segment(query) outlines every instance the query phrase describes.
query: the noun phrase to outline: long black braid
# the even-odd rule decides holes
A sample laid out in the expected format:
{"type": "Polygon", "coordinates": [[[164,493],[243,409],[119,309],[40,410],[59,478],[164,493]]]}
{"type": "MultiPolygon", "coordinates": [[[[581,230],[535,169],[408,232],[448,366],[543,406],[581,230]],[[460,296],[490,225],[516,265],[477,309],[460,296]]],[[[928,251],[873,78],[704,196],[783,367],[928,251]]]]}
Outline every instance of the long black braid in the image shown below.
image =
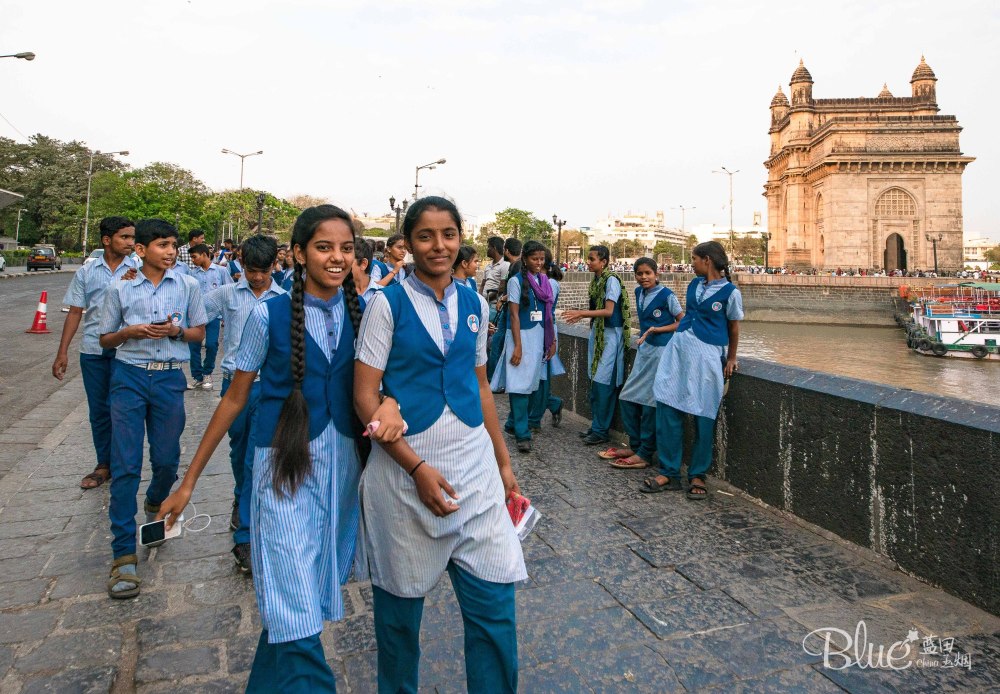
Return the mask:
{"type": "Polygon", "coordinates": [[[712,263],[716,270],[722,272],[728,281],[732,281],[729,268],[729,260],[724,247],[717,241],[708,241],[696,245],[692,251],[692,254],[704,258],[708,258],[712,263]]]}
{"type": "Polygon", "coordinates": [[[345,306],[354,330],[355,336],[357,338],[362,317],[362,313],[352,273],[348,272],[346,277],[342,285],[342,289],[344,293],[345,306]]]}

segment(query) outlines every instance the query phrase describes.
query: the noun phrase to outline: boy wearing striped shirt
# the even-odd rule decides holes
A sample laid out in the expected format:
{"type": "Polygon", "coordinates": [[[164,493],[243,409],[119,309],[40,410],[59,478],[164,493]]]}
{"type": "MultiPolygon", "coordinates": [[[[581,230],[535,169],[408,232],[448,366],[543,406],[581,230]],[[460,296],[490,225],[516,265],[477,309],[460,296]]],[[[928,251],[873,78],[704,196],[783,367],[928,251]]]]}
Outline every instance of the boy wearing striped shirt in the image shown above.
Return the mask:
{"type": "MultiPolygon", "coordinates": [[[[205,294],[205,306],[209,324],[221,319],[224,323],[221,397],[226,395],[236,370],[237,356],[244,327],[248,318],[258,304],[270,298],[286,293],[275,281],[270,273],[279,249],[273,238],[258,234],[246,240],[242,245],[244,265],[242,278],[235,284],[229,284],[205,294]]],[[[253,384],[245,407],[228,429],[230,444],[230,459],[235,483],[233,508],[230,524],[231,530],[235,531],[233,553],[240,572],[251,573],[250,528],[250,503],[253,480],[253,465],[254,447],[250,445],[252,428],[260,396],[260,383],[257,379],[253,384]]]]}
{"type": "MultiPolygon", "coordinates": [[[[187,389],[198,389],[211,390],[213,386],[211,376],[215,367],[219,344],[220,319],[212,319],[206,326],[204,342],[190,342],[190,368],[193,382],[187,389]],[[204,359],[202,359],[202,349],[204,345],[204,359]]],[[[203,296],[214,290],[233,282],[228,269],[211,261],[212,253],[208,246],[202,243],[190,248],[191,266],[190,275],[198,281],[203,296]]]]}
{"type": "Polygon", "coordinates": [[[144,219],[135,224],[135,249],[144,263],[134,279],[115,282],[106,288],[99,329],[101,348],[116,350],[109,400],[112,422],[110,519],[114,560],[107,585],[109,596],[117,599],[137,597],[141,580],[136,574],[136,502],[142,469],[144,436],[148,438],[152,473],[144,505],[147,521],[152,521],[177,478],[180,450],[179,440],[185,425],[184,394],[187,386],[181,367],[190,356],[186,342],[201,342],[207,321],[201,291],[196,280],[179,274],[173,268],[177,253],[177,230],[162,219],[144,219]]]}

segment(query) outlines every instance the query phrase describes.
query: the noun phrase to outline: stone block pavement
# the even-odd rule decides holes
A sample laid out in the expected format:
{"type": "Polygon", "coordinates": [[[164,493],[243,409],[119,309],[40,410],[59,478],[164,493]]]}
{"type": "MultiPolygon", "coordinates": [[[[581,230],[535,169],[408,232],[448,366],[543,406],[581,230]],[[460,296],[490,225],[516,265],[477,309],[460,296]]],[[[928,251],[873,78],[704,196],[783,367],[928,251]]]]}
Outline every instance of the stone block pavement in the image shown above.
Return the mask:
{"type": "MultiPolygon", "coordinates": [[[[585,423],[567,414],[561,429],[546,427],[530,455],[513,454],[521,486],[545,516],[525,547],[530,579],[517,591],[522,692],[769,692],[984,692],[1000,690],[1000,619],[894,570],[869,555],[754,504],[714,480],[711,500],[696,504],[673,492],[647,496],[635,491],[643,472],[611,470],[575,437],[585,423]],[[939,663],[897,670],[843,666],[843,656],[832,655],[826,668],[815,636],[808,654],[801,643],[808,632],[825,627],[841,629],[852,637],[863,619],[868,637],[860,652],[907,641],[894,652],[939,663]],[[919,654],[935,645],[969,657],[968,667],[944,667],[944,655],[919,654]]],[[[104,591],[110,560],[106,488],[83,492],[77,482],[93,461],[85,404],[76,378],[23,421],[48,421],[58,412],[69,412],[0,478],[0,690],[4,692],[242,692],[260,628],[251,581],[237,572],[231,559],[228,520],[233,488],[223,443],[196,489],[197,510],[213,516],[209,529],[139,553],[143,593],[134,601],[110,601],[104,591]]],[[[347,619],[327,627],[322,638],[342,692],[374,692],[375,649],[369,584],[353,582],[344,588],[347,619]]],[[[447,580],[428,596],[423,625],[422,691],[457,692],[465,690],[461,618],[447,580]]],[[[189,392],[183,460],[187,462],[217,401],[217,392],[189,392]]]]}

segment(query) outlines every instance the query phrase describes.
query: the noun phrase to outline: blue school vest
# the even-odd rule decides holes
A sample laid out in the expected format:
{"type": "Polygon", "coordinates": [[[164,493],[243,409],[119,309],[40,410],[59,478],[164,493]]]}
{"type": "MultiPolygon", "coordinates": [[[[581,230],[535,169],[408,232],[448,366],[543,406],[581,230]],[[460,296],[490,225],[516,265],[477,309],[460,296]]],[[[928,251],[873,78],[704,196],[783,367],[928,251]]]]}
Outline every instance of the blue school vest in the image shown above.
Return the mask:
{"type": "MultiPolygon", "coordinates": [[[[377,258],[373,258],[372,264],[381,268],[382,273],[379,281],[380,281],[389,275],[391,271],[387,264],[377,258]]],[[[393,276],[392,281],[388,284],[398,284],[399,282],[398,276],[393,276]]]]}
{"type": "MultiPolygon", "coordinates": [[[[650,301],[645,304],[642,310],[638,310],[639,327],[640,335],[644,334],[650,327],[661,327],[673,324],[677,318],[669,310],[670,298],[674,294],[669,288],[663,287],[650,301]]],[[[645,342],[655,346],[663,346],[667,344],[674,333],[666,333],[653,333],[646,338],[645,342]]],[[[635,292],[636,298],[635,307],[639,308],[642,288],[637,286],[635,292]]]]}
{"type": "Polygon", "coordinates": [[[525,281],[525,276],[521,273],[518,277],[521,287],[521,292],[522,298],[527,290],[528,296],[528,302],[526,306],[523,302],[520,303],[518,312],[521,329],[528,329],[542,323],[542,321],[532,321],[530,314],[533,311],[540,311],[544,309],[544,305],[537,298],[529,283],[525,281]]]}
{"type": "Polygon", "coordinates": [[[391,284],[381,291],[389,303],[394,323],[394,337],[383,377],[383,389],[399,403],[402,416],[407,422],[409,435],[419,434],[431,427],[439,418],[447,404],[461,421],[472,428],[484,424],[476,369],[476,333],[487,328],[481,322],[481,306],[478,295],[459,284],[457,288],[458,318],[454,339],[446,357],[424,327],[402,284],[391,284]]]}
{"type": "MultiPolygon", "coordinates": [[[[623,319],[621,309],[621,299],[614,302],[613,312],[611,316],[605,319],[605,328],[618,328],[623,326],[623,319]]],[[[589,299],[589,310],[599,310],[604,308],[605,300],[601,300],[600,305],[593,299],[589,299]]],[[[595,319],[590,319],[590,324],[592,327],[595,319]]],[[[616,280],[621,284],[620,280],[616,277],[612,277],[616,280]]],[[[608,282],[610,283],[612,278],[609,278],[608,282]]],[[[607,283],[605,287],[607,290],[607,283]]]]}
{"type": "MultiPolygon", "coordinates": [[[[323,432],[331,420],[340,434],[353,438],[357,435],[353,403],[354,348],[354,330],[345,306],[344,318],[339,341],[332,355],[332,361],[328,361],[322,350],[306,331],[305,356],[306,371],[303,383],[303,393],[309,406],[309,437],[311,441],[323,432]]],[[[291,299],[288,293],[267,300],[269,345],[267,355],[260,373],[261,395],[254,427],[254,446],[271,446],[275,430],[283,405],[293,386],[290,331],[291,315],[291,299]]]]}
{"type": "Polygon", "coordinates": [[[726,307],[729,299],[736,287],[732,282],[727,282],[723,287],[700,303],[696,300],[698,284],[702,282],[702,278],[697,277],[692,280],[687,289],[685,315],[677,329],[678,333],[692,328],[696,336],[703,342],[714,345],[725,346],[729,344],[728,329],[728,320],[726,314],[726,307]]]}

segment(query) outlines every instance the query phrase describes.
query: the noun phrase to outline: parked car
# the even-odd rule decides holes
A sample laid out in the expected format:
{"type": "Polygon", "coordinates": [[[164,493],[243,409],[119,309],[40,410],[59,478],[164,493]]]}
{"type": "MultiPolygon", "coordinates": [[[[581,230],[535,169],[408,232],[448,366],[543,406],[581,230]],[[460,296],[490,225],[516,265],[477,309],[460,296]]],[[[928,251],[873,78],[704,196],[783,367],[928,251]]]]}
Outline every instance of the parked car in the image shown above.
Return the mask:
{"type": "Polygon", "coordinates": [[[0,272],[1,272],[5,271],[6,267],[6,260],[4,256],[0,254],[0,272]]]}
{"type": "Polygon", "coordinates": [[[84,265],[89,264],[103,257],[104,249],[94,249],[88,256],[84,261],[84,265]]]}
{"type": "Polygon", "coordinates": [[[61,261],[56,250],[53,246],[35,246],[28,255],[26,264],[28,271],[42,269],[61,269],[61,261]]]}

